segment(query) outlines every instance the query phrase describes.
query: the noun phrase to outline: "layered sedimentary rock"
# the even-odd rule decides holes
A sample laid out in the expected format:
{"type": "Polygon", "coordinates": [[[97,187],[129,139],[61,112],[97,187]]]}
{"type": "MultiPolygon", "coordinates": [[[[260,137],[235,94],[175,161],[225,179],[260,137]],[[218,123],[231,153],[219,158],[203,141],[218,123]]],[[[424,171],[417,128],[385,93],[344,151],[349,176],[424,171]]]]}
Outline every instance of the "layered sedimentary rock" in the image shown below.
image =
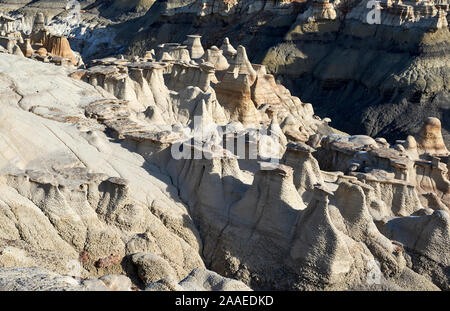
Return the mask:
{"type": "Polygon", "coordinates": [[[72,64],[77,65],[79,64],[79,61],[74,54],[70,47],[70,45],[68,41],[65,37],[59,36],[50,36],[47,40],[45,45],[44,46],[51,55],[57,56],[69,59],[69,60],[72,64]]]}
{"type": "Polygon", "coordinates": [[[3,267],[26,267],[39,266],[58,273],[86,278],[115,273],[125,274],[134,269],[128,255],[141,252],[152,252],[166,260],[181,277],[178,282],[194,268],[204,266],[199,254],[201,242],[183,204],[170,200],[171,191],[163,181],[148,174],[143,166],[144,160],[117,144],[110,145],[98,122],[85,117],[84,107],[94,101],[101,99],[106,95],[87,84],[67,77],[65,69],[11,55],[1,55],[2,76],[2,86],[1,116],[4,117],[1,128],[1,182],[2,200],[1,217],[0,262],[3,267]],[[27,80],[21,79],[25,71],[28,76],[27,80]],[[191,222],[189,230],[186,221],[191,222]]]}
{"type": "Polygon", "coordinates": [[[347,132],[357,133],[363,132],[372,136],[381,136],[390,139],[400,139],[410,132],[419,132],[422,118],[432,115],[441,118],[448,96],[448,64],[444,55],[448,54],[448,40],[449,34],[446,15],[449,6],[435,1],[378,1],[377,7],[369,1],[313,1],[310,7],[303,13],[298,15],[296,21],[284,37],[284,41],[271,48],[265,56],[263,63],[267,65],[268,70],[281,77],[302,99],[310,101],[314,104],[319,115],[323,114],[331,117],[335,126],[347,132]],[[416,111],[414,119],[407,111],[416,111]]]}
{"type": "MultiPolygon", "coordinates": [[[[163,44],[138,56],[118,55],[93,61],[86,69],[53,66],[14,55],[0,55],[1,80],[0,123],[0,228],[0,265],[0,274],[10,281],[0,285],[7,289],[23,289],[18,281],[24,275],[31,280],[33,289],[90,289],[101,288],[163,290],[225,290],[272,289],[311,290],[359,289],[370,290],[448,290],[449,197],[448,156],[438,119],[425,119],[422,131],[391,144],[385,139],[359,135],[350,136],[329,127],[330,119],[315,117],[313,106],[294,96],[268,73],[265,65],[251,63],[244,47],[233,48],[228,39],[220,49],[207,49],[202,56],[197,42],[163,44]],[[15,268],[35,266],[53,271],[15,268]]],[[[205,3],[200,14],[203,18],[227,7],[224,19],[241,10],[248,12],[264,11],[288,15],[294,4],[243,3],[205,3]]],[[[339,23],[340,7],[329,1],[313,1],[311,11],[304,10],[300,23],[339,23]]],[[[167,1],[166,17],[179,10],[191,15],[198,8],[171,8],[167,1]]],[[[49,57],[46,47],[40,47],[39,58],[49,57]]]]}
{"type": "MultiPolygon", "coordinates": [[[[433,116],[444,120],[448,95],[448,63],[447,59],[449,35],[448,26],[448,3],[440,1],[377,1],[379,8],[368,1],[268,1],[205,2],[190,0],[188,5],[182,5],[175,0],[153,6],[139,22],[143,26],[129,46],[129,51],[139,53],[164,40],[175,40],[181,42],[188,33],[199,33],[207,46],[221,46],[227,36],[234,44],[247,46],[251,62],[265,64],[268,73],[272,74],[295,95],[313,104],[318,115],[331,118],[333,126],[349,133],[384,137],[388,139],[402,139],[407,135],[419,132],[422,118],[433,116]],[[201,20],[186,27],[185,22],[187,16],[194,18],[201,15],[201,20]],[[408,111],[416,111],[417,118],[412,118],[408,111]]],[[[226,48],[230,42],[226,40],[222,47],[226,48]]],[[[229,55],[236,53],[230,48],[229,55]]],[[[445,135],[448,127],[443,125],[445,135]]]]}
{"type": "MultiPolygon", "coordinates": [[[[34,19],[33,27],[30,33],[27,33],[23,31],[16,31],[15,27],[9,26],[4,28],[4,35],[7,42],[5,46],[9,53],[39,60],[45,62],[51,62],[60,65],[67,65],[80,66],[83,64],[82,59],[73,52],[66,37],[49,33],[45,25],[44,13],[39,12],[34,19]]],[[[8,16],[9,24],[14,23],[21,25],[15,18],[9,18],[8,16]]]]}
{"type": "Polygon", "coordinates": [[[51,55],[68,59],[73,65],[77,65],[81,64],[80,60],[77,58],[72,50],[68,41],[64,36],[59,36],[49,33],[45,25],[44,15],[41,13],[37,13],[34,23],[33,28],[30,35],[30,44],[38,49],[40,47],[45,48],[50,55],[51,55]]]}
{"type": "MultiPolygon", "coordinates": [[[[393,146],[381,144],[367,137],[348,139],[339,135],[325,138],[321,141],[321,146],[318,150],[317,155],[321,168],[329,170],[341,170],[354,176],[375,188],[376,192],[388,191],[389,195],[383,194],[382,199],[387,203],[391,202],[393,215],[407,216],[427,206],[433,209],[439,208],[439,203],[433,203],[435,197],[430,194],[435,192],[439,197],[438,202],[448,206],[448,188],[449,182],[448,178],[447,159],[446,154],[433,156],[428,153],[423,154],[419,157],[416,146],[415,152],[411,153],[411,140],[402,141],[393,146]]],[[[423,141],[435,147],[436,137],[441,137],[440,131],[432,130],[433,135],[429,136],[423,141]]],[[[429,126],[430,119],[425,119],[423,127],[425,132],[429,126]]],[[[433,153],[437,149],[429,149],[433,153]]],[[[433,120],[433,125],[437,122],[433,120]]]]}
{"type": "MultiPolygon", "coordinates": [[[[142,58],[136,58],[131,61],[123,59],[109,58],[92,61],[96,66],[80,72],[79,76],[85,81],[100,86],[118,98],[130,101],[135,110],[150,109],[154,124],[158,122],[189,124],[195,116],[203,115],[199,110],[202,105],[196,104],[189,108],[180,102],[187,101],[200,102],[200,97],[204,100],[209,117],[217,124],[224,125],[229,121],[240,122],[245,125],[253,124],[258,127],[262,124],[269,126],[273,118],[281,124],[280,134],[284,137],[285,133],[293,141],[306,141],[311,134],[318,131],[326,134],[332,132],[325,121],[313,117],[314,112],[310,104],[303,103],[296,97],[292,96],[287,89],[276,83],[273,77],[266,73],[264,66],[250,63],[244,47],[239,47],[236,55],[227,61],[223,59],[228,65],[222,68],[216,59],[210,59],[215,63],[210,63],[207,58],[191,60],[188,54],[188,50],[176,43],[160,45],[155,54],[156,62],[152,58],[152,52],[148,51],[142,58]],[[199,88],[200,92],[194,91],[193,87],[199,88]]],[[[220,58],[223,54],[219,51],[216,55],[220,58]]]]}
{"type": "Polygon", "coordinates": [[[441,123],[439,119],[435,118],[427,118],[424,122],[422,127],[416,138],[418,151],[421,154],[426,153],[433,156],[448,156],[449,152],[446,147],[442,136],[441,129],[441,123]]]}

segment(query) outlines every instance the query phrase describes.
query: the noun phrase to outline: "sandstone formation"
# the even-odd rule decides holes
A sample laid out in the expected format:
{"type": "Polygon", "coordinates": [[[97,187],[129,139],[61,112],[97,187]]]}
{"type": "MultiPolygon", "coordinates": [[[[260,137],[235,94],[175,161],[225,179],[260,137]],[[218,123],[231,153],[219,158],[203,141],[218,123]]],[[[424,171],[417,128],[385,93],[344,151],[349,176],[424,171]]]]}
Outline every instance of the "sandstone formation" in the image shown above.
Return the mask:
{"type": "Polygon", "coordinates": [[[441,123],[439,119],[435,118],[427,118],[424,123],[416,139],[417,143],[417,147],[420,153],[425,153],[429,154],[433,156],[448,156],[449,152],[446,147],[444,141],[442,137],[441,128],[441,123]]]}
{"type": "Polygon", "coordinates": [[[45,46],[48,52],[52,55],[61,57],[69,59],[69,60],[72,64],[76,65],[80,62],[78,60],[71,49],[69,43],[66,38],[59,36],[51,36],[46,43],[45,46]]]}
{"type": "MultiPolygon", "coordinates": [[[[371,1],[343,1],[325,0],[303,1],[200,1],[194,0],[184,1],[170,0],[153,6],[136,23],[136,35],[131,42],[124,42],[130,53],[139,54],[157,44],[169,40],[181,42],[187,34],[198,33],[207,47],[214,45],[221,48],[225,57],[237,53],[229,45],[230,40],[234,46],[241,45],[246,47],[252,63],[260,63],[297,97],[314,105],[316,113],[322,117],[331,117],[332,126],[349,133],[383,137],[392,140],[401,139],[420,130],[422,119],[431,116],[444,120],[448,97],[449,66],[447,58],[449,47],[449,5],[447,0],[416,1],[380,0],[376,9],[371,1]],[[185,20],[200,18],[198,22],[187,25],[185,20]]],[[[444,138],[449,144],[448,126],[443,124],[444,138]]]]}
{"type": "Polygon", "coordinates": [[[161,181],[147,174],[142,157],[137,158],[119,145],[110,145],[101,128],[84,116],[84,107],[93,101],[110,96],[97,90],[90,85],[68,78],[65,69],[56,67],[13,55],[1,55],[0,67],[9,75],[2,75],[2,93],[1,116],[9,115],[8,122],[2,121],[2,146],[11,146],[3,149],[1,155],[2,181],[2,211],[0,247],[4,250],[0,260],[3,267],[21,266],[26,267],[40,266],[62,274],[69,274],[73,267],[68,263],[75,262],[78,266],[75,272],[81,277],[93,276],[98,277],[109,273],[124,273],[133,266],[128,255],[140,252],[151,251],[169,262],[174,269],[184,278],[193,268],[204,266],[199,253],[201,243],[197,232],[183,204],[169,199],[173,190],[161,181]],[[29,80],[20,79],[27,71],[29,80]],[[42,135],[36,135],[36,127],[42,131],[42,135]],[[125,170],[121,168],[125,162],[130,163],[125,170]],[[39,104],[35,104],[36,94],[39,94],[39,104]]]}
{"type": "MultiPolygon", "coordinates": [[[[449,290],[450,226],[450,191],[449,156],[439,119],[428,116],[421,118],[421,131],[408,131],[401,140],[346,134],[330,126],[331,119],[317,117],[312,104],[300,101],[267,70],[274,64],[266,57],[266,65],[253,63],[246,48],[227,38],[204,47],[204,38],[196,35],[169,42],[157,42],[137,55],[115,54],[91,60],[85,67],[77,68],[66,38],[50,33],[48,17],[40,13],[34,21],[34,31],[2,38],[6,53],[0,53],[0,270],[0,290],[418,290],[449,290]]],[[[292,53],[323,82],[334,91],[343,81],[336,64],[326,59],[327,53],[336,53],[338,59],[350,57],[346,49],[318,52],[307,45],[339,40],[339,30],[356,37],[363,10],[359,3],[317,0],[310,3],[237,1],[187,1],[189,7],[173,0],[155,3],[142,18],[167,19],[189,14],[205,18],[219,16],[225,21],[240,13],[251,15],[261,11],[289,20],[295,7],[308,5],[292,19],[285,45],[306,41],[304,53],[292,53]],[[320,70],[308,62],[320,57],[330,66],[320,70]],[[152,15],[154,6],[160,9],[157,17],[152,15]]],[[[444,13],[447,4],[384,1],[381,27],[415,28],[418,33],[446,33],[444,13]]],[[[92,2],[85,7],[101,11],[106,8],[92,2]]],[[[282,71],[298,61],[286,58],[282,71]]],[[[145,11],[148,3],[141,2],[134,8],[145,11]]],[[[126,4],[115,0],[116,7],[126,4]]]]}
{"type": "Polygon", "coordinates": [[[31,33],[26,33],[22,31],[16,31],[12,23],[17,22],[14,18],[3,16],[0,19],[0,23],[2,23],[2,19],[8,22],[4,24],[3,30],[6,43],[4,47],[7,49],[10,54],[18,55],[60,65],[68,65],[81,66],[83,62],[80,57],[77,57],[71,48],[69,42],[66,37],[49,33],[45,25],[45,18],[43,13],[39,12],[35,17],[31,33]]]}
{"type": "Polygon", "coordinates": [[[231,279],[225,278],[214,272],[203,269],[194,269],[187,277],[178,284],[170,279],[164,279],[148,284],[145,290],[148,291],[221,291],[250,291],[251,289],[241,282],[231,279]]]}
{"type": "Polygon", "coordinates": [[[201,58],[204,54],[204,50],[203,48],[200,40],[201,36],[195,35],[188,35],[186,41],[185,39],[184,44],[186,44],[188,48],[190,53],[190,57],[193,59],[197,59],[201,58]]]}

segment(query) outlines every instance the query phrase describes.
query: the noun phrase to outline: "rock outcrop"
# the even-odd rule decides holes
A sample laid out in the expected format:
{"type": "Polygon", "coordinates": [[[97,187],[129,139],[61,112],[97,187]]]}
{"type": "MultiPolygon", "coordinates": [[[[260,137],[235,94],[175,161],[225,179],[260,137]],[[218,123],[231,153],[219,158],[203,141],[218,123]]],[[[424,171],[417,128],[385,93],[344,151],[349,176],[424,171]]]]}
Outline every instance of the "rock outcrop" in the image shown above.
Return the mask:
{"type": "Polygon", "coordinates": [[[225,278],[214,272],[203,269],[194,269],[187,277],[178,284],[170,279],[163,279],[159,281],[148,284],[146,288],[147,291],[250,291],[251,289],[241,282],[229,278],[225,278]]]}
{"type": "MultiPolygon", "coordinates": [[[[385,138],[346,134],[329,126],[331,119],[315,116],[313,106],[294,96],[261,64],[252,63],[243,44],[234,49],[227,38],[220,47],[203,48],[199,35],[191,36],[183,44],[152,41],[155,46],[138,55],[113,55],[93,60],[84,68],[46,64],[69,61],[71,48],[63,38],[50,33],[48,16],[40,15],[34,21],[34,30],[28,42],[12,35],[4,39],[7,53],[0,56],[0,289],[17,290],[321,290],[448,290],[449,214],[450,203],[449,156],[439,119],[425,118],[422,129],[390,144],[385,138]]],[[[424,11],[412,10],[418,4],[384,1],[381,26],[365,27],[359,35],[356,27],[362,23],[359,3],[320,0],[308,2],[207,2],[189,1],[182,7],[177,1],[155,2],[159,16],[149,10],[142,20],[176,19],[179,14],[200,16],[199,23],[219,15],[223,22],[240,13],[251,16],[265,11],[268,22],[275,16],[282,17],[270,27],[282,29],[286,19],[292,22],[285,44],[305,43],[304,63],[327,88],[336,90],[349,81],[337,74],[343,69],[325,57],[330,53],[343,57],[355,49],[353,38],[342,50],[325,51],[324,44],[339,44],[341,30],[350,38],[363,35],[370,27],[383,37],[385,27],[399,27],[427,35],[445,33],[444,6],[423,5],[424,11]],[[322,56],[323,70],[311,64],[322,56]],[[324,50],[320,54],[308,49],[310,44],[324,50]]],[[[167,23],[167,36],[175,23],[167,23]]],[[[411,47],[408,39],[399,49],[411,47]]],[[[90,9],[102,9],[94,2],[90,9]]]]}
{"type": "Polygon", "coordinates": [[[448,156],[449,152],[446,147],[444,141],[442,137],[441,128],[441,123],[439,119],[435,118],[427,118],[424,122],[422,127],[416,138],[419,154],[426,153],[433,156],[448,156]]]}
{"type": "Polygon", "coordinates": [[[110,145],[99,123],[83,116],[86,105],[106,95],[88,84],[69,78],[65,69],[12,55],[1,55],[0,66],[5,73],[2,78],[0,115],[4,117],[0,131],[2,150],[0,154],[1,168],[0,188],[3,193],[0,212],[1,249],[0,264],[4,267],[28,267],[39,266],[61,274],[72,274],[82,277],[100,277],[106,274],[127,274],[131,263],[126,256],[141,252],[151,252],[165,259],[180,275],[179,282],[194,268],[204,266],[199,253],[201,243],[197,232],[183,204],[174,202],[170,197],[173,187],[147,174],[142,164],[146,161],[118,145],[110,145]],[[25,71],[28,76],[27,80],[21,79],[25,71]]]}
{"type": "Polygon", "coordinates": [[[68,40],[65,36],[51,34],[46,27],[44,14],[40,12],[35,15],[33,26],[30,33],[22,31],[18,31],[12,26],[16,23],[22,25],[17,19],[4,16],[0,17],[7,21],[3,30],[4,34],[3,35],[7,40],[6,47],[9,53],[12,54],[35,59],[45,62],[51,62],[60,65],[66,65],[81,66],[83,62],[80,56],[77,56],[72,50],[68,40]]]}
{"type": "MultiPolygon", "coordinates": [[[[128,51],[137,54],[167,40],[182,42],[185,36],[192,33],[200,34],[205,45],[221,47],[224,57],[231,59],[237,52],[229,43],[246,46],[251,63],[261,63],[266,66],[268,73],[272,74],[295,95],[313,104],[318,115],[331,118],[333,126],[349,133],[384,137],[391,140],[401,139],[420,130],[422,118],[432,116],[444,120],[448,96],[449,67],[446,58],[450,33],[448,29],[449,7],[447,1],[377,1],[378,8],[370,1],[339,1],[325,0],[303,1],[271,1],[267,2],[250,0],[230,2],[218,2],[189,0],[182,5],[178,1],[173,0],[153,6],[139,21],[136,30],[145,25],[128,46],[128,51]],[[192,18],[202,17],[198,22],[186,25],[185,21],[188,16],[192,18]],[[410,112],[415,111],[414,118],[410,112]]],[[[444,125],[444,138],[448,144],[448,127],[444,125]]]]}

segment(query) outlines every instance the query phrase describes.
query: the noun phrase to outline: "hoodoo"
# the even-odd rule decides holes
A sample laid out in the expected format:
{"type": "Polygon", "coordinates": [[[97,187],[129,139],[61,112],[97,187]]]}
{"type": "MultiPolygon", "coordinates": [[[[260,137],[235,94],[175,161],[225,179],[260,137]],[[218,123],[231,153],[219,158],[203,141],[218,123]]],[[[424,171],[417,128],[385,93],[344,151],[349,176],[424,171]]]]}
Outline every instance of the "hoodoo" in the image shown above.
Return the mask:
{"type": "MultiPolygon", "coordinates": [[[[0,290],[124,290],[128,291],[327,290],[444,290],[450,290],[450,168],[446,111],[448,107],[448,3],[444,1],[379,1],[380,23],[367,22],[368,1],[253,1],[172,0],[162,1],[80,1],[80,6],[66,7],[66,1],[0,1],[0,23],[0,290]]],[[[182,298],[179,304],[201,304],[182,298]]]]}
{"type": "Polygon", "coordinates": [[[448,156],[449,152],[444,142],[441,131],[441,122],[438,118],[430,117],[425,119],[420,131],[416,138],[417,143],[417,147],[421,153],[427,153],[434,156],[448,156]]]}

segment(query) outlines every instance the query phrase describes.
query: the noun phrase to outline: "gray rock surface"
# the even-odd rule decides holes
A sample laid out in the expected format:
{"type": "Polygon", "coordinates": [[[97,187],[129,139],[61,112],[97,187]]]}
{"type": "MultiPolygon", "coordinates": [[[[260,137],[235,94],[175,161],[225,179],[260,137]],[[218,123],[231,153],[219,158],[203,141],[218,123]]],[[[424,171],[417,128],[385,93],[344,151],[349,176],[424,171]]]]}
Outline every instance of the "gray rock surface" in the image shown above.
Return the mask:
{"type": "Polygon", "coordinates": [[[243,283],[239,281],[223,277],[216,273],[205,269],[194,269],[186,278],[177,284],[177,283],[170,279],[162,279],[156,282],[149,283],[146,288],[147,291],[159,291],[163,290],[168,291],[248,291],[252,290],[243,283]]]}

